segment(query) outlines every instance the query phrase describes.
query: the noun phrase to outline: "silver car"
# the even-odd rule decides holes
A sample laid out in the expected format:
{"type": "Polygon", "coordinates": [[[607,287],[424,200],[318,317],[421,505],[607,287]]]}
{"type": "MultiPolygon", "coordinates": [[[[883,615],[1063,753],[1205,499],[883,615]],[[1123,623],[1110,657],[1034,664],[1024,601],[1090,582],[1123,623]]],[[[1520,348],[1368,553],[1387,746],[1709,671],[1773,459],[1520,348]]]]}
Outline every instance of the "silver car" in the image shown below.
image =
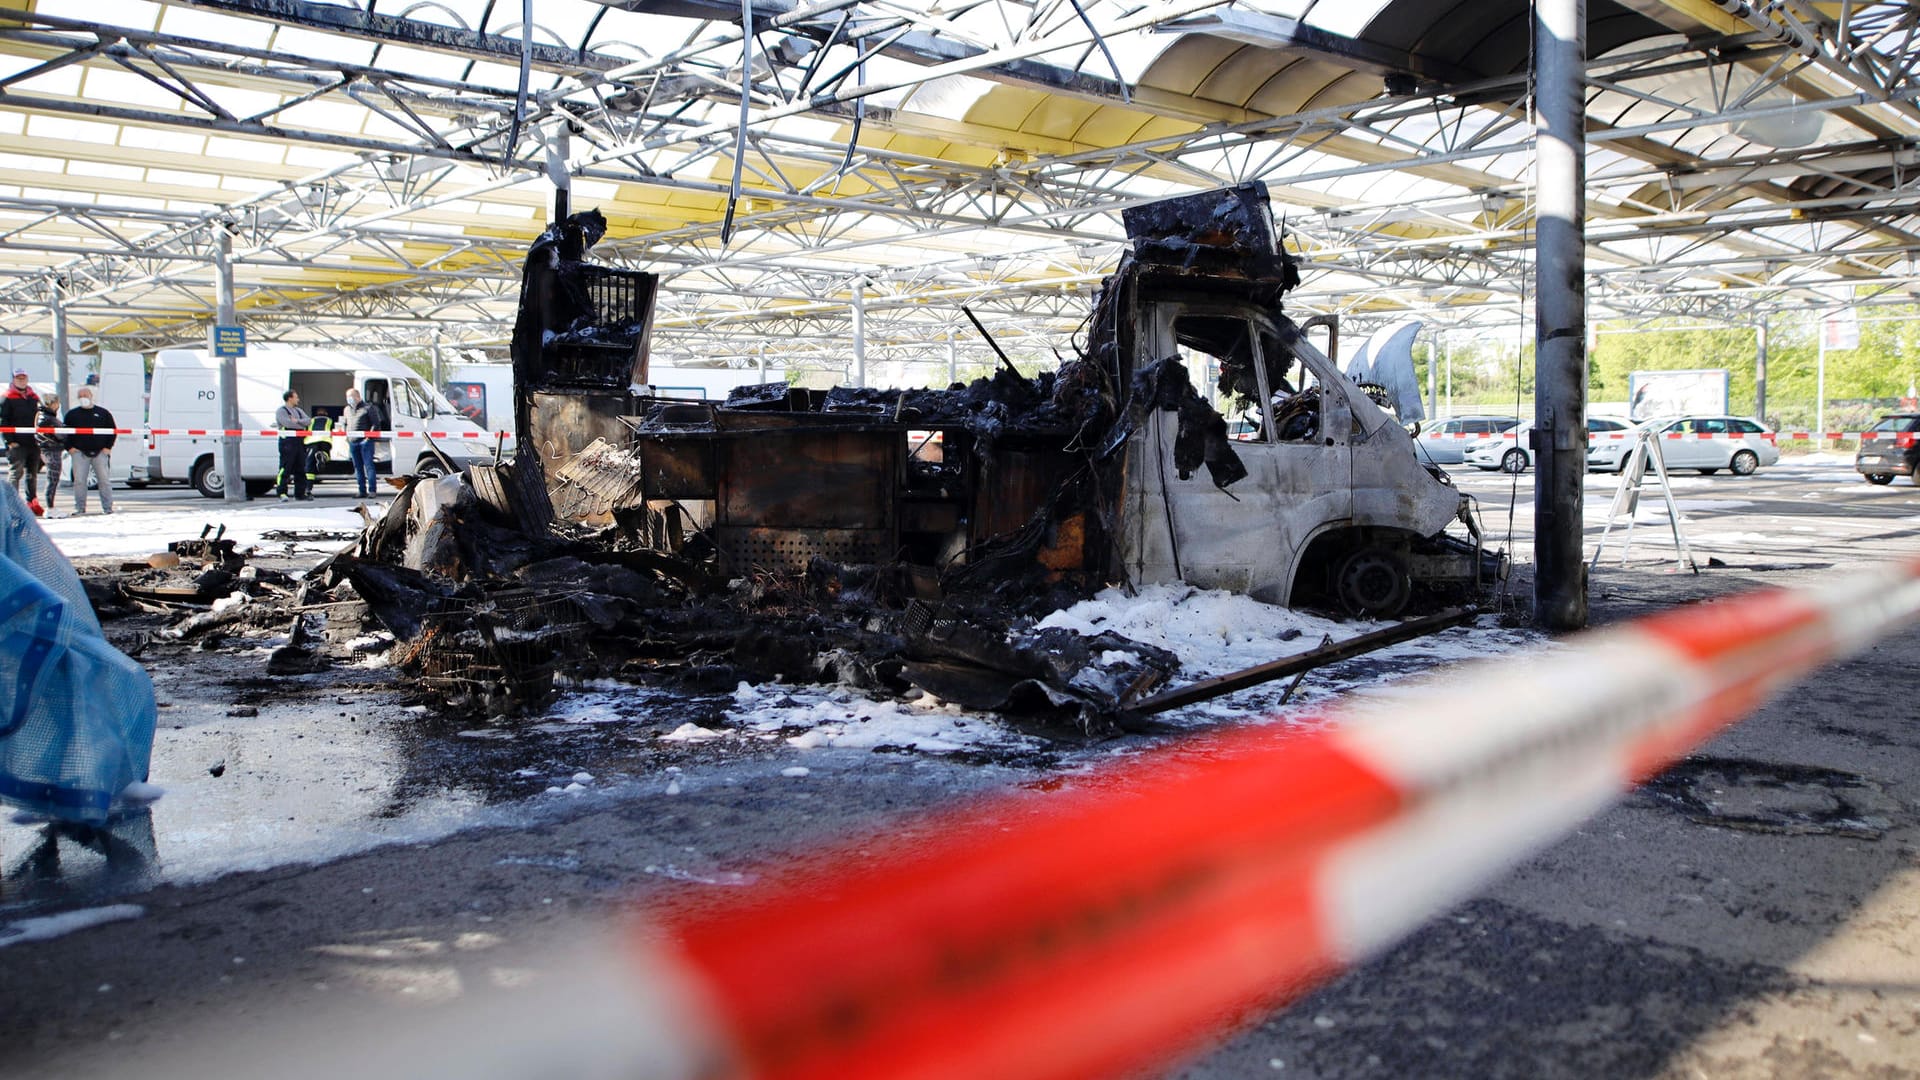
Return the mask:
{"type": "MultiPolygon", "coordinates": [[[[1777,464],[1780,454],[1772,433],[1754,419],[1730,416],[1692,416],[1652,422],[1648,425],[1654,438],[1660,439],[1663,459],[1669,470],[1693,468],[1705,476],[1726,468],[1737,475],[1750,475],[1760,466],[1777,464]]],[[[1624,455],[1616,468],[1624,467],[1624,455]]]]}
{"type": "MultiPolygon", "coordinates": [[[[1530,421],[1507,432],[1470,444],[1463,456],[1464,463],[1486,470],[1498,469],[1513,474],[1524,472],[1532,465],[1530,432],[1534,424],[1530,421]]],[[[1589,451],[1599,440],[1595,437],[1626,430],[1627,425],[1621,421],[1605,417],[1590,416],[1587,421],[1589,451]]],[[[1593,468],[1590,456],[1589,468],[1593,468]]]]}
{"type": "Polygon", "coordinates": [[[1519,424],[1516,417],[1487,415],[1454,417],[1423,427],[1416,441],[1416,448],[1420,460],[1437,464],[1458,464],[1463,461],[1466,448],[1472,442],[1510,430],[1519,424]]]}

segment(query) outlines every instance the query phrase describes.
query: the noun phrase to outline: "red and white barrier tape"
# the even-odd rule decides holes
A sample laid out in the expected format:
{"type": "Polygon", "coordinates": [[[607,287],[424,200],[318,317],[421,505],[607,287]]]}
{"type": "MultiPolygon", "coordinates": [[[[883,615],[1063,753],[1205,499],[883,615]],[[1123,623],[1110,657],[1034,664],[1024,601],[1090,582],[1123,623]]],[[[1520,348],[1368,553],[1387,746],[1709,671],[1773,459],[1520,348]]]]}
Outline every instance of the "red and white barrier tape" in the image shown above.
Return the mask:
{"type": "MultiPolygon", "coordinates": [[[[1920,619],[1920,559],[1908,559],[1810,592],[1767,592],[1678,610],[1586,636],[1543,656],[1487,660],[1426,682],[1423,695],[1362,702],[1316,727],[1243,727],[1104,766],[1052,793],[1025,793],[894,830],[891,837],[805,857],[742,889],[714,889],[631,927],[628,949],[602,949],[540,991],[429,1023],[411,1013],[385,1041],[311,1033],[325,1055],[286,1055],[284,1040],[263,1042],[257,1054],[305,1075],[520,1076],[533,1065],[554,1075],[866,1080],[873,1078],[1039,1080],[1148,1074],[1172,1063],[1380,950],[1595,813],[1787,685],[1920,619]]],[[[206,1066],[198,1043],[186,1069],[206,1066]]]]}
{"type": "MultiPolygon", "coordinates": [[[[1837,432],[1815,433],[1801,431],[1783,432],[1736,433],[1664,432],[1659,437],[1668,440],[1736,440],[1748,438],[1760,438],[1768,441],[1789,440],[1811,441],[1817,438],[1832,440],[1890,441],[1899,446],[1914,446],[1920,435],[1912,432],[1837,432]]],[[[1442,433],[1423,433],[1418,440],[1515,440],[1519,437],[1514,433],[1485,434],[1442,433]]],[[[1631,431],[1589,432],[1588,441],[1633,439],[1637,436],[1631,431]]]]}
{"type": "Polygon", "coordinates": [[[150,438],[156,436],[237,437],[250,438],[310,437],[323,434],[333,439],[412,437],[426,436],[431,438],[475,441],[513,438],[513,433],[508,431],[468,432],[393,430],[355,432],[339,431],[323,432],[283,432],[271,429],[203,429],[56,427],[24,427],[0,426],[0,434],[95,435],[134,435],[150,438]]]}
{"type": "Polygon", "coordinates": [[[667,928],[749,1075],[764,1078],[913,1076],[1058,1078],[1123,1074],[1157,1067],[1382,948],[1570,828],[1758,704],[1768,693],[1920,616],[1920,559],[1813,593],[1766,593],[1654,617],[1521,664],[1496,659],[1428,686],[1427,697],[1362,704],[1311,735],[1275,728],[1242,729],[1112,766],[1060,793],[1014,799],[943,823],[872,854],[841,851],[805,859],[769,884],[723,899],[667,928]]]}

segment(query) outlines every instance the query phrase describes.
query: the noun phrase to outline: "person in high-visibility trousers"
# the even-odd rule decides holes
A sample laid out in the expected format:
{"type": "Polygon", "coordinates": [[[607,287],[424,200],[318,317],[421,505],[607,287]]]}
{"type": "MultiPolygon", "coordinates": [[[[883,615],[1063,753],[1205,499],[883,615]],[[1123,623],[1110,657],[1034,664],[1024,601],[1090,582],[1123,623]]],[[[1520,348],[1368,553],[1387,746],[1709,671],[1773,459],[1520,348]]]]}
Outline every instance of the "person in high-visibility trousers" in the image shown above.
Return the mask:
{"type": "Polygon", "coordinates": [[[282,502],[288,499],[288,485],[291,480],[294,499],[308,501],[312,499],[306,459],[306,444],[309,415],[301,406],[298,391],[290,389],[283,394],[283,405],[276,410],[275,425],[280,434],[278,441],[280,468],[276,489],[282,502]]]}
{"type": "Polygon", "coordinates": [[[333,419],[325,414],[316,414],[311,417],[305,442],[306,448],[304,459],[309,493],[317,482],[322,465],[331,455],[333,419]]]}

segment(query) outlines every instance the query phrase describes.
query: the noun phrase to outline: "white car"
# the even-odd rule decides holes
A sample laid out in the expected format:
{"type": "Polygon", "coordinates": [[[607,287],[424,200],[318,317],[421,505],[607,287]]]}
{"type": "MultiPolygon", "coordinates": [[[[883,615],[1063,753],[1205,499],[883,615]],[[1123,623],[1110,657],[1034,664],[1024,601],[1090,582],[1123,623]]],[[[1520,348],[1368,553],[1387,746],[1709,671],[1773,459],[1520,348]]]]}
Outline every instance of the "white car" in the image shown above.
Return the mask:
{"type": "Polygon", "coordinates": [[[1463,416],[1435,422],[1422,428],[1416,440],[1416,449],[1421,460],[1438,464],[1462,464],[1465,450],[1471,443],[1512,429],[1518,424],[1518,419],[1510,416],[1463,416]]]}
{"type": "MultiPolygon", "coordinates": [[[[1751,475],[1759,466],[1776,464],[1780,455],[1772,433],[1754,419],[1729,416],[1697,416],[1648,421],[1644,425],[1660,443],[1663,460],[1669,470],[1692,468],[1706,475],[1726,468],[1738,475],[1751,475]]],[[[1623,471],[1636,440],[1630,439],[1596,441],[1589,448],[1589,469],[1623,471]]]]}
{"type": "MultiPolygon", "coordinates": [[[[1500,469],[1505,472],[1516,474],[1526,471],[1532,464],[1530,434],[1534,424],[1530,421],[1502,434],[1469,444],[1463,456],[1464,463],[1486,470],[1500,469]]],[[[1595,444],[1607,441],[1594,436],[1627,430],[1628,425],[1620,420],[1597,416],[1588,418],[1589,446],[1589,468],[1593,468],[1590,455],[1595,444]]]]}

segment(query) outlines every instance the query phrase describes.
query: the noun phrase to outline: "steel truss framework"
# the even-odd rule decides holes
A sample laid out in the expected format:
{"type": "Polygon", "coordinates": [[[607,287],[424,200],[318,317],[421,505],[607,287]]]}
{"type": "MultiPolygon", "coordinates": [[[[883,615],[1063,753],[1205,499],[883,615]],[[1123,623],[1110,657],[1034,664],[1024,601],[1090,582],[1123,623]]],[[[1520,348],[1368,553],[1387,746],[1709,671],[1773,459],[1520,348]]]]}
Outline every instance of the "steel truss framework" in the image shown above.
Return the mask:
{"type": "MultiPolygon", "coordinates": [[[[752,0],[753,34],[742,35],[738,6],[686,0],[670,5],[678,37],[647,52],[516,27],[513,34],[425,21],[433,5],[370,4],[367,11],[295,0],[170,0],[166,7],[251,19],[372,50],[369,62],[346,63],[296,51],[0,8],[0,50],[19,60],[0,81],[0,109],[85,127],[204,134],[226,143],[312,149],[321,168],[286,157],[247,171],[251,191],[185,192],[109,183],[127,149],[30,131],[0,140],[0,333],[46,334],[56,296],[72,332],[108,348],[142,349],[201,340],[212,313],[214,237],[232,233],[238,305],[254,336],[396,348],[500,345],[512,321],[524,244],[544,219],[554,161],[564,162],[579,207],[610,193],[639,223],[602,243],[600,256],[667,275],[655,346],[669,359],[843,367],[856,292],[866,309],[869,356],[945,364],[950,337],[968,367],[988,358],[958,310],[971,305],[1017,355],[1037,360],[1068,350],[1095,284],[1119,256],[1117,210],[1173,192],[1264,179],[1309,270],[1296,307],[1343,313],[1361,327],[1413,315],[1456,327],[1511,320],[1524,307],[1531,271],[1530,128],[1525,77],[1421,79],[1385,95],[1272,117],[1127,82],[1109,46],[1218,6],[1218,0],[1181,0],[1142,8],[1122,0],[971,0],[950,5],[752,0]],[[962,85],[1018,88],[1169,119],[1150,137],[1089,145],[927,112],[922,99],[962,85]],[[47,88],[67,68],[131,75],[148,96],[123,101],[47,88]],[[373,117],[352,132],[299,119],[331,105],[373,117]],[[523,61],[526,90],[491,74],[523,61]],[[57,158],[91,163],[88,170],[48,171],[57,158]]],[[[1711,29],[1666,16],[1688,39],[1653,39],[1589,61],[1589,304],[1595,318],[1674,316],[1747,323],[1771,311],[1915,300],[1920,201],[1920,16],[1907,4],[1761,3],[1711,29]]],[[[1299,34],[1286,49],[1357,70],[1442,71],[1444,65],[1318,34],[1299,34]]]]}

